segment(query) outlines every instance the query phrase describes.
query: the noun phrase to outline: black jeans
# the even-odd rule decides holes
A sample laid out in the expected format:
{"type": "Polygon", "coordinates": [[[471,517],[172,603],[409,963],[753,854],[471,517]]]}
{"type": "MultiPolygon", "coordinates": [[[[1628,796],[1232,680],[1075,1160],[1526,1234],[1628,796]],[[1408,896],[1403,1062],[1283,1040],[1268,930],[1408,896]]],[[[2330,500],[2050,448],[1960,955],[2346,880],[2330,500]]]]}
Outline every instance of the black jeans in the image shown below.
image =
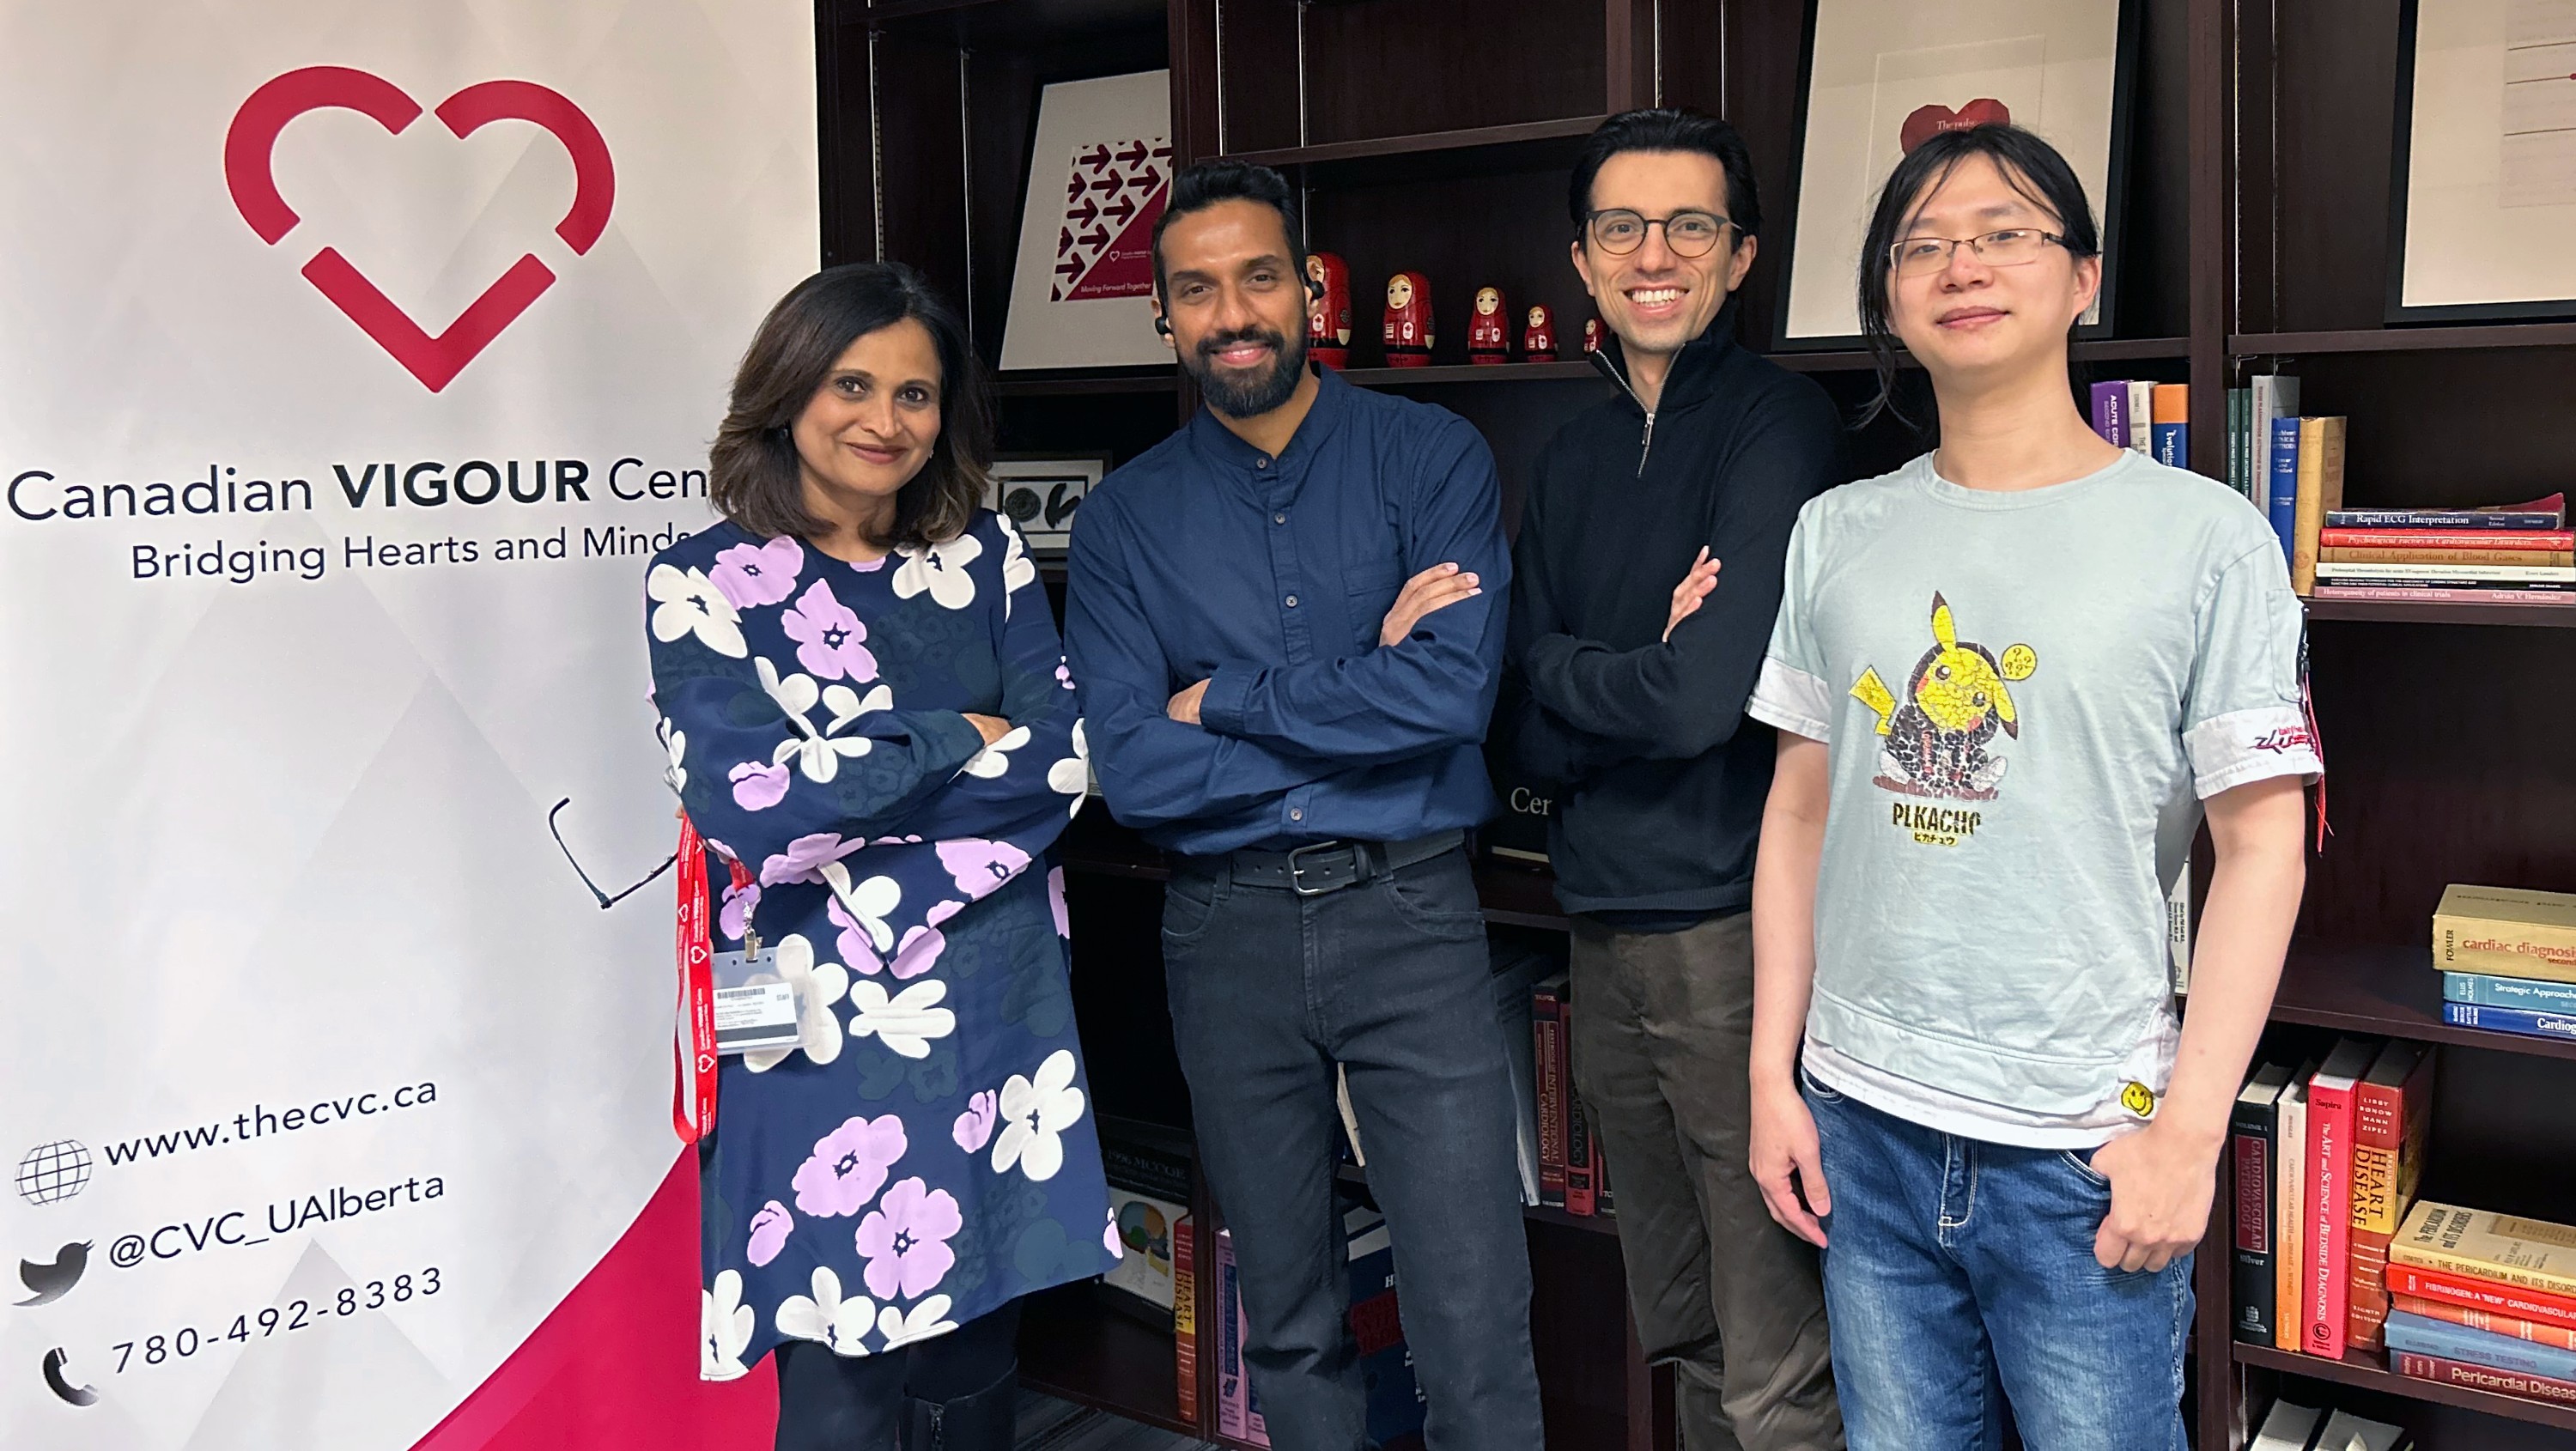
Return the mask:
{"type": "Polygon", "coordinates": [[[1392,1231],[1401,1320],[1428,1408],[1425,1438],[1431,1451],[1538,1451],[1544,1442],[1529,1330],[1530,1270],[1518,1192],[1515,1104],[1491,991],[1488,947],[1467,860],[1462,849],[1319,897],[1233,883],[1214,863],[1182,863],[1166,897],[1163,944],[1179,1057],[1190,1086],[1202,1164],[1233,1235],[1249,1332],[1245,1355],[1273,1445],[1281,1451],[1357,1451],[1364,1446],[1365,1399],[1347,1313],[1348,1279],[1333,1185],[1341,1127],[1335,1092],[1336,1064],[1345,1070],[1372,1188],[1392,1231]]]}
{"type": "Polygon", "coordinates": [[[949,1333],[880,1354],[846,1358],[818,1341],[787,1340],[774,1350],[780,1398],[775,1451],[894,1451],[909,1401],[942,1403],[966,1400],[1014,1376],[1020,1303],[1015,1299],[949,1333]]]}

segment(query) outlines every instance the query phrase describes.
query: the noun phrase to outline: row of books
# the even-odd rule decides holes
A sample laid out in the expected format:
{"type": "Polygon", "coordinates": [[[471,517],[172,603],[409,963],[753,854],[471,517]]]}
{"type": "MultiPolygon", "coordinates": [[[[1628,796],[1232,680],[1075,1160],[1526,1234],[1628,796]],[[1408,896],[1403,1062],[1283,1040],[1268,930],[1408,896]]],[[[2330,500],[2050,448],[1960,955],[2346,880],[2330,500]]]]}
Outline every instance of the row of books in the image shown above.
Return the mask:
{"type": "Polygon", "coordinates": [[[1532,1097],[1537,1155],[1537,1204],[1585,1217],[1613,1211],[1607,1166],[1586,1113],[1575,1092],[1571,1060],[1572,1026],[1568,974],[1561,970],[1540,979],[1529,995],[1535,1088],[1532,1097]]]}
{"type": "Polygon", "coordinates": [[[2090,385],[2091,421],[2096,432],[2114,445],[2129,448],[2176,468],[2188,468],[2189,411],[2187,385],[2133,380],[2117,380],[2090,385]]]}
{"type": "Polygon", "coordinates": [[[2451,1025],[2530,1036],[2576,1040],[2576,895],[2523,889],[2453,884],[2447,887],[2434,917],[2434,964],[2443,976],[2443,1019],[2451,1025]]]}
{"type": "Polygon", "coordinates": [[[2232,1269],[2232,1329],[2237,1339],[2330,1359],[2384,1352],[2390,1370],[2410,1377],[2576,1406],[2576,1228],[2419,1198],[2437,1051],[2421,1043],[2344,1038],[2320,1062],[2263,1065],[2239,1094],[2231,1131],[2235,1181],[2232,1269]]]}
{"type": "MultiPolygon", "coordinates": [[[[1391,1238],[1382,1213],[1364,1203],[1348,1202],[1343,1209],[1350,1282],[1349,1322],[1355,1338],[1366,1399],[1366,1444],[1384,1451],[1420,1451],[1427,1410],[1401,1330],[1391,1238]]],[[[1220,1435],[1257,1447],[1271,1443],[1243,1353],[1249,1335],[1230,1230],[1214,1235],[1212,1266],[1217,1338],[1215,1427],[1220,1435]]],[[[1192,1315],[1175,1334],[1180,1418],[1196,1421],[1199,1332],[1192,1315]]],[[[1174,1250],[1184,1289],[1181,1304],[1192,1303],[1198,1270],[1195,1226],[1185,1226],[1174,1250]]]]}
{"type": "Polygon", "coordinates": [[[2228,482],[2263,510],[2279,536],[2297,593],[2321,598],[2560,605],[2576,604],[2576,535],[2568,532],[2563,493],[2525,503],[2466,509],[2360,509],[2347,507],[2344,493],[2347,420],[2339,416],[2302,416],[2297,376],[2268,373],[2229,393],[2228,482]]]}

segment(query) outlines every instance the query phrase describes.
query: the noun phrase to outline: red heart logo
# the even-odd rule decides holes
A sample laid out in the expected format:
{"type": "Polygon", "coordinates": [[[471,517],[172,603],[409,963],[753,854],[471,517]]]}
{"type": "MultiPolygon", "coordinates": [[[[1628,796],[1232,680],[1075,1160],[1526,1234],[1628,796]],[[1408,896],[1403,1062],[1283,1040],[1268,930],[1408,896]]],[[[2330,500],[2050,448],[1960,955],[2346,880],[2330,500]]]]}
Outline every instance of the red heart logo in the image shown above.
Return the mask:
{"type": "Polygon", "coordinates": [[[1908,115],[1900,129],[1901,152],[1908,153],[1940,132],[1970,129],[1983,124],[2011,124],[2010,112],[2004,104],[1992,98],[1977,98],[1955,111],[1948,107],[1936,104],[1921,106],[1908,115]]]}
{"type": "MultiPolygon", "coordinates": [[[[401,89],[365,70],[319,65],[282,74],[256,89],[235,114],[225,141],[224,162],[227,184],[241,214],[261,239],[273,246],[301,220],[278,191],[272,169],[274,144],[287,123],[308,111],[335,106],[360,112],[399,136],[421,113],[421,107],[401,89]]],[[[525,254],[438,335],[430,335],[333,248],[326,246],[307,263],[301,274],[433,393],[441,390],[555,281],[555,274],[532,254],[525,254]]],[[[573,162],[576,183],[574,201],[555,231],[576,254],[585,254],[603,233],[614,201],[614,170],[604,138],[577,105],[551,88],[522,80],[491,80],[465,87],[439,104],[434,113],[460,140],[494,120],[524,120],[544,128],[562,144],[573,162]]]]}

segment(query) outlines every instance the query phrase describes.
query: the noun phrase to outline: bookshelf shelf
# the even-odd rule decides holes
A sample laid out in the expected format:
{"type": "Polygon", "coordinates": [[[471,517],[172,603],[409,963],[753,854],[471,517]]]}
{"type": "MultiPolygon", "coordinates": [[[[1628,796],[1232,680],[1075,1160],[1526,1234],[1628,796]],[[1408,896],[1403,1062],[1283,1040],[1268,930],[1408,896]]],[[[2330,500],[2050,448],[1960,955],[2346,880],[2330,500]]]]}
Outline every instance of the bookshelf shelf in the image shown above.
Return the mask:
{"type": "MultiPolygon", "coordinates": [[[[2149,337],[2125,339],[2079,340],[2072,345],[2071,355],[2077,362],[2101,362],[2168,359],[2180,360],[2187,356],[2189,339],[2178,337],[2149,337]]],[[[1771,361],[1792,372],[1816,372],[1870,371],[1876,364],[1866,350],[1833,350],[1811,351],[1783,350],[1765,354],[1771,361]]],[[[1909,354],[1899,352],[1900,367],[1915,366],[1909,354]]]]}
{"type": "Polygon", "coordinates": [[[1235,153],[1225,158],[1298,172],[1306,183],[1380,183],[1435,175],[1511,169],[1543,170],[1570,164],[1583,139],[1606,118],[1592,115],[1235,153]]]}
{"type": "Polygon", "coordinates": [[[2351,329],[2268,333],[2240,333],[2229,337],[2229,351],[2240,358],[2329,353],[2445,351],[2576,346],[2576,323],[2524,323],[2480,326],[2351,329]]]}
{"type": "Polygon", "coordinates": [[[2427,947],[2352,946],[2294,941],[2272,1012],[2272,1019],[2356,1033],[2396,1037],[2576,1061],[2576,1040],[2558,1040],[2456,1027],[2441,1021],[2439,981],[2427,947]]]}
{"type": "Polygon", "coordinates": [[[2338,1361],[2241,1342],[2230,1342],[2236,1363],[2318,1379],[2407,1399],[2446,1405],[2576,1432],[2576,1409],[2395,1374],[2368,1357],[2356,1353],[2338,1361]]]}
{"type": "Polygon", "coordinates": [[[2306,602],[2309,619],[2495,626],[2576,627],[2576,598],[2559,604],[2509,604],[2391,601],[2312,598],[2306,602]]]}
{"type": "Polygon", "coordinates": [[[998,397],[1178,394],[1178,374],[1173,368],[1130,372],[1107,372],[1092,370],[1031,370],[996,374],[992,389],[998,397]]]}
{"type": "Polygon", "coordinates": [[[1394,387],[1442,384],[1590,381],[1608,382],[1586,361],[1577,362],[1437,365],[1413,368],[1370,367],[1339,370],[1344,380],[1363,387],[1394,387]]]}
{"type": "Polygon", "coordinates": [[[1089,1283],[1077,1283],[1028,1297],[1023,1303],[1020,1378],[1025,1385],[1051,1395],[1188,1435],[1199,1429],[1179,1416],[1174,1337],[1102,1306],[1092,1296],[1089,1283]]]}
{"type": "Polygon", "coordinates": [[[1529,1206],[1524,1209],[1525,1216],[1531,1223],[1567,1228],[1616,1238],[1618,1232],[1615,1215],[1599,1215],[1585,1216],[1572,1214],[1564,1210],[1543,1206],[1529,1206]]]}

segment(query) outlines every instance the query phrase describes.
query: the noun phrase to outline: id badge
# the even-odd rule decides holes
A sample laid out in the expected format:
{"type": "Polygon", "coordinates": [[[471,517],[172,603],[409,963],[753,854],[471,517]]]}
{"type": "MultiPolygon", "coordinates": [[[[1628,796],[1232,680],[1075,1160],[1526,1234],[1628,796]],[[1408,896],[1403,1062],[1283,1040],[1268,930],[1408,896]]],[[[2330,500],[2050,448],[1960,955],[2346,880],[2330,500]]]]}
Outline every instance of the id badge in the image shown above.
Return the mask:
{"type": "Polygon", "coordinates": [[[795,989],[776,970],[774,947],[762,946],[756,952],[730,951],[712,953],[713,1008],[717,1053],[727,1055],[760,1050],[790,1049],[799,1045],[800,1037],[795,989]]]}

